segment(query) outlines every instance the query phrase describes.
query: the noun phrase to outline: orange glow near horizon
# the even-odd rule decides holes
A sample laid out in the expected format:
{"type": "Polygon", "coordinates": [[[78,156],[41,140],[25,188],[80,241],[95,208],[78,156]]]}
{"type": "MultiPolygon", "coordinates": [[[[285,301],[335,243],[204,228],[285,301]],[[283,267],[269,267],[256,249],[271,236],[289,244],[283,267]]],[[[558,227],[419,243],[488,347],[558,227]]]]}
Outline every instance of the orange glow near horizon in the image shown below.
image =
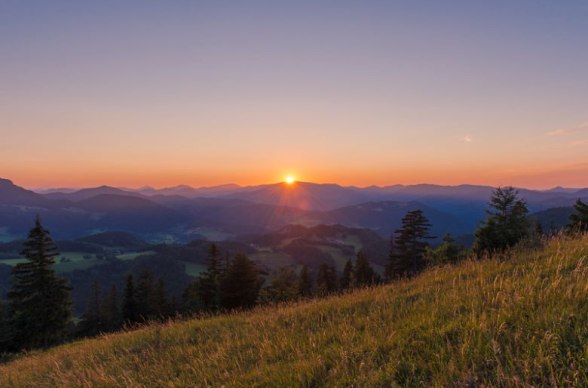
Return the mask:
{"type": "Polygon", "coordinates": [[[103,185],[134,188],[149,186],[156,188],[170,187],[183,184],[195,187],[213,186],[225,184],[235,184],[246,186],[281,182],[292,184],[298,181],[320,183],[333,183],[342,185],[363,187],[372,185],[383,186],[398,184],[428,184],[451,185],[469,184],[495,186],[510,185],[535,189],[545,189],[557,186],[574,187],[588,187],[588,164],[579,163],[532,169],[509,170],[504,166],[485,168],[481,166],[436,168],[422,167],[404,170],[389,168],[370,169],[316,170],[298,168],[297,171],[305,171],[302,175],[285,174],[281,171],[262,169],[258,170],[250,169],[242,171],[210,169],[172,169],[166,170],[164,166],[147,166],[143,167],[124,165],[117,168],[113,166],[89,167],[80,165],[67,168],[47,165],[34,167],[21,165],[16,168],[0,168],[0,177],[12,180],[17,185],[32,189],[61,187],[74,188],[93,187],[103,185]]]}
{"type": "MultiPolygon", "coordinates": [[[[103,185],[134,188],[185,185],[199,187],[233,184],[245,186],[285,182],[290,173],[297,182],[332,183],[347,186],[414,184],[513,186],[541,189],[557,186],[588,187],[588,92],[586,72],[588,61],[583,37],[588,35],[584,4],[567,4],[556,9],[513,1],[499,10],[489,2],[455,6],[451,13],[442,1],[420,6],[407,2],[336,2],[326,5],[301,5],[297,2],[252,2],[209,2],[174,2],[174,6],[136,9],[132,4],[118,6],[116,12],[105,2],[56,8],[52,1],[38,2],[33,11],[27,1],[2,2],[0,48],[2,55],[0,106],[0,176],[26,188],[82,188],[103,185]],[[491,14],[493,23],[474,23],[491,14]]],[[[294,183],[291,192],[303,186],[294,183]]]]}

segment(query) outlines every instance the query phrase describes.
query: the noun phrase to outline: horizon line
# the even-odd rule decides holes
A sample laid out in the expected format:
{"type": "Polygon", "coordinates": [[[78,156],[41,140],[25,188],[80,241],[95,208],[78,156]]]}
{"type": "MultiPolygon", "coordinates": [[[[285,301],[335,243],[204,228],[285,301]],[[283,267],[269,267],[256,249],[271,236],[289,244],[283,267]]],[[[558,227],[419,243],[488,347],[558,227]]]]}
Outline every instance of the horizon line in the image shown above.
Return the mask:
{"type": "MultiPolygon", "coordinates": [[[[84,186],[68,186],[64,185],[48,186],[27,186],[21,185],[9,178],[0,177],[2,179],[12,182],[14,185],[22,187],[35,192],[42,191],[53,190],[57,191],[62,190],[76,190],[93,189],[103,187],[108,187],[123,190],[131,190],[138,191],[151,189],[158,191],[183,187],[195,190],[200,190],[213,189],[228,186],[234,186],[241,189],[284,184],[289,185],[284,180],[266,183],[252,184],[245,185],[232,182],[215,185],[196,186],[184,183],[179,183],[175,185],[171,185],[157,186],[146,184],[138,186],[127,186],[103,184],[84,186]]],[[[464,186],[479,187],[487,187],[491,188],[512,186],[517,189],[521,189],[537,191],[547,191],[557,189],[576,190],[580,190],[588,187],[568,187],[560,185],[540,188],[533,188],[515,185],[500,185],[465,183],[453,184],[447,184],[424,182],[411,184],[397,183],[393,183],[382,185],[373,184],[369,185],[346,185],[334,182],[317,182],[301,180],[296,180],[294,184],[334,185],[344,188],[366,189],[371,188],[407,187],[422,186],[451,187],[460,187],[464,186]]]]}

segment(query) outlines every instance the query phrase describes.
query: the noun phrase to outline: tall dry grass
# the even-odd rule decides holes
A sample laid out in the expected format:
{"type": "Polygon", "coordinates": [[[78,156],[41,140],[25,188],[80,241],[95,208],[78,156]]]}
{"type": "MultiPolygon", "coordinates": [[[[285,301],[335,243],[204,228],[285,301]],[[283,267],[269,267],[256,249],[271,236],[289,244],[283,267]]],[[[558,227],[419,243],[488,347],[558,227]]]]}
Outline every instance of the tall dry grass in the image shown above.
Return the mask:
{"type": "Polygon", "coordinates": [[[463,386],[588,386],[588,238],[560,236],[549,241],[539,250],[519,248],[508,255],[430,270],[414,279],[334,297],[285,306],[260,308],[244,313],[152,326],[132,332],[116,334],[66,345],[44,352],[34,353],[0,367],[0,387],[181,386],[463,386]]]}

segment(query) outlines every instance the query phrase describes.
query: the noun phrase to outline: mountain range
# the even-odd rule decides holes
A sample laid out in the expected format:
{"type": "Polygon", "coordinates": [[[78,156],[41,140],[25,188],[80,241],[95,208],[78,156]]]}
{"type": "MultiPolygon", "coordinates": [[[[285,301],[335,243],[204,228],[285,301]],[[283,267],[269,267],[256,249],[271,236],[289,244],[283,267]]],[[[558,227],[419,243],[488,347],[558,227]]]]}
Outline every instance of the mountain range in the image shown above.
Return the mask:
{"type": "MultiPolygon", "coordinates": [[[[0,179],[0,241],[22,238],[30,227],[36,214],[40,215],[55,237],[62,239],[75,238],[94,233],[112,230],[131,232],[151,242],[172,241],[187,241],[198,238],[223,239],[240,236],[268,233],[290,224],[299,224],[309,226],[324,224],[339,224],[356,228],[368,228],[387,238],[399,225],[402,217],[409,210],[422,209],[431,222],[433,235],[441,236],[448,232],[457,235],[471,234],[483,219],[493,187],[472,185],[444,186],[430,184],[357,187],[299,182],[292,184],[281,183],[244,187],[232,184],[213,187],[197,188],[182,186],[160,189],[149,188],[131,189],[103,186],[78,190],[66,189],[35,191],[23,188],[6,179],[0,179]]],[[[526,201],[531,212],[536,213],[539,220],[544,216],[549,219],[550,227],[558,227],[577,198],[588,199],[588,188],[570,189],[557,187],[550,190],[519,189],[519,193],[526,201]]]]}

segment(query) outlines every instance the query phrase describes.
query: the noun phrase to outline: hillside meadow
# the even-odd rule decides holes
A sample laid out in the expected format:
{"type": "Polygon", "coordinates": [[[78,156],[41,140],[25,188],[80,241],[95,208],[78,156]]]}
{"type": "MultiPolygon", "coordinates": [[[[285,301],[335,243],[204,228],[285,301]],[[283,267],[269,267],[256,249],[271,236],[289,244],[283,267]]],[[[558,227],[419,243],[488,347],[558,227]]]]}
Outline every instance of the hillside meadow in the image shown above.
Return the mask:
{"type": "Polygon", "coordinates": [[[469,260],[458,265],[432,269],[413,279],[333,297],[280,306],[258,308],[248,312],[152,325],[141,329],[68,344],[50,350],[30,353],[0,367],[0,387],[165,386],[450,386],[586,386],[588,382],[588,237],[569,238],[561,236],[546,242],[542,249],[519,248],[508,253],[479,261],[469,260]]]}

